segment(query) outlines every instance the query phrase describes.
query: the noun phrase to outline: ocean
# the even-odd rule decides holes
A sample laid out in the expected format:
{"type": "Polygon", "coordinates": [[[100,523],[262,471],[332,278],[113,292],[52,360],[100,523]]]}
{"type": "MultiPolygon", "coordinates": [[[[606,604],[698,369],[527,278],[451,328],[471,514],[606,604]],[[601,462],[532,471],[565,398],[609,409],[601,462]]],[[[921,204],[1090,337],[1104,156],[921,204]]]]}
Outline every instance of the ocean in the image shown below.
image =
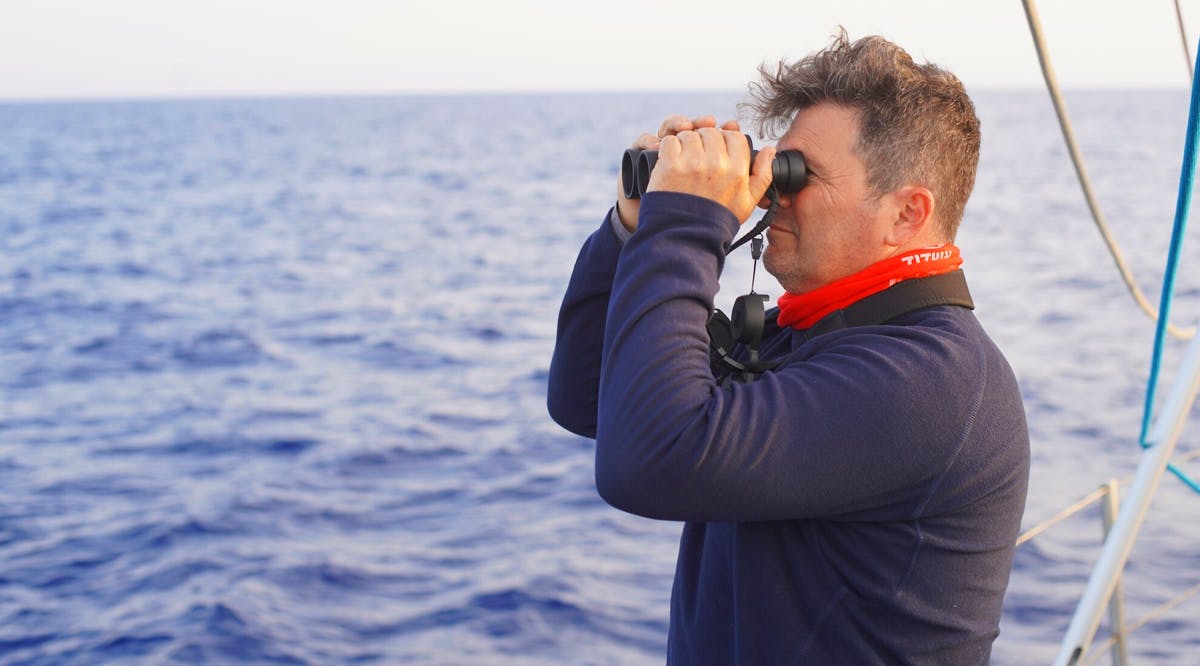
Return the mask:
{"type": "MultiPolygon", "coordinates": [[[[621,514],[598,499],[593,482],[593,443],[560,430],[546,415],[545,390],[557,309],[579,246],[613,204],[621,150],[669,113],[734,117],[738,93],[362,97],[8,103],[0,109],[0,664],[653,664],[664,662],[669,597],[680,525],[621,514]]],[[[1154,325],[1132,303],[1089,219],[1045,92],[1029,90],[976,92],[984,133],[982,169],[958,239],[981,320],[1008,356],[1020,382],[1031,427],[1033,468],[1025,525],[1032,526],[1105,482],[1133,472],[1154,325]]],[[[1175,203],[1188,102],[1184,91],[1106,91],[1067,95],[1088,167],[1113,231],[1148,295],[1157,303],[1175,203]]],[[[1100,512],[1094,506],[1018,549],[993,664],[1047,663],[1052,659],[1101,546],[1100,512]]],[[[1199,581],[1200,498],[1170,477],[1164,480],[1127,570],[1124,587],[1129,622],[1199,581]]],[[[1133,663],[1191,663],[1200,655],[1200,602],[1193,599],[1131,635],[1133,663]]],[[[1174,314],[1185,325],[1200,319],[1200,282],[1193,233],[1185,252],[1174,314]]],[[[717,303],[725,308],[750,286],[751,262],[744,253],[730,259],[717,303]]],[[[1167,392],[1185,343],[1170,343],[1161,394],[1167,392]]],[[[776,297],[780,288],[759,270],[757,288],[776,297]]],[[[1186,427],[1181,452],[1195,448],[1197,421],[1186,427]]]]}

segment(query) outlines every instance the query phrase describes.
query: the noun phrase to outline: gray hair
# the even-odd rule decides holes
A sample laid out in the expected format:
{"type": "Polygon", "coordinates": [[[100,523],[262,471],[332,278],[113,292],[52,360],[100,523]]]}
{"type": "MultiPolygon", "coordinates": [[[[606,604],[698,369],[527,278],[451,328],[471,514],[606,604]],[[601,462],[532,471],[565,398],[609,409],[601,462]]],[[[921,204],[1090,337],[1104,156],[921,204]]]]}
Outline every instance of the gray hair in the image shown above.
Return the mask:
{"type": "Polygon", "coordinates": [[[765,64],[760,67],[761,81],[751,85],[752,101],[744,105],[755,113],[760,135],[776,139],[788,130],[797,112],[821,103],[832,103],[858,111],[859,133],[856,152],[867,168],[868,185],[877,196],[913,182],[926,187],[934,194],[939,230],[947,241],[953,240],[975,181],[980,145],[980,124],[973,105],[958,77],[932,64],[916,64],[905,50],[880,36],[869,36],[851,42],[842,28],[828,47],[794,63],[780,62],[774,70],[765,64]]]}

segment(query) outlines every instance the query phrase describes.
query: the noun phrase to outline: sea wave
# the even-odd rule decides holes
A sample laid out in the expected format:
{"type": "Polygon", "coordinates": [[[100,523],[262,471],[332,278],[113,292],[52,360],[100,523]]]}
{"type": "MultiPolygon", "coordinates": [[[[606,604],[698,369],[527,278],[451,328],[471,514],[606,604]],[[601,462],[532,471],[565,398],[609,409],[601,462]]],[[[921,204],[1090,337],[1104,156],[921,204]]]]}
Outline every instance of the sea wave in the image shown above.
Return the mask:
{"type": "MultiPolygon", "coordinates": [[[[560,430],[545,415],[546,383],[558,304],[580,244],[611,207],[617,158],[629,140],[670,112],[731,112],[737,97],[716,94],[354,98],[0,105],[0,241],[6,260],[0,275],[0,471],[7,499],[0,508],[0,664],[662,663],[678,525],[628,517],[604,505],[594,490],[591,442],[560,430]]],[[[1040,92],[978,95],[985,135],[982,169],[960,238],[980,317],[1008,355],[1021,383],[1033,436],[1034,471],[1025,523],[1039,521],[1133,465],[1151,324],[1131,307],[1087,223],[1049,105],[1040,92]]],[[[1113,226],[1139,276],[1161,271],[1184,119],[1180,94],[1080,94],[1072,108],[1093,120],[1080,134],[1102,192],[1116,212],[1113,226]]],[[[1050,661],[1097,551],[1100,519],[1092,511],[1019,548],[993,663],[1050,661]]],[[[1167,481],[1128,571],[1128,613],[1133,618],[1194,581],[1194,499],[1167,481]]],[[[1134,635],[1133,660],[1176,663],[1196,649],[1195,608],[1185,607],[1134,635]]],[[[725,307],[750,284],[750,260],[728,263],[718,303],[725,307]]],[[[1195,269],[1184,268],[1177,313],[1184,322],[1200,313],[1195,269]]],[[[758,289],[777,297],[759,271],[758,289]]]]}

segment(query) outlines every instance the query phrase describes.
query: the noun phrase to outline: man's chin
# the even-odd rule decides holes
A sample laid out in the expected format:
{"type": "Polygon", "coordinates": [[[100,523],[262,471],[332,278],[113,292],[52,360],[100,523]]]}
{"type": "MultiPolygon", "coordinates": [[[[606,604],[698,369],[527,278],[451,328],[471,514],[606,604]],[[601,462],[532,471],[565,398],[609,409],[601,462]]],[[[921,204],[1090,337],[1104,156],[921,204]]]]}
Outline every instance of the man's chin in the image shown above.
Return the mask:
{"type": "Polygon", "coordinates": [[[764,270],[775,278],[786,291],[793,293],[801,293],[803,286],[803,274],[795,267],[781,261],[777,252],[773,254],[768,246],[762,257],[764,270]]]}
{"type": "Polygon", "coordinates": [[[779,282],[786,287],[785,282],[787,278],[787,273],[779,263],[771,251],[770,246],[763,252],[762,261],[764,270],[779,282]]]}

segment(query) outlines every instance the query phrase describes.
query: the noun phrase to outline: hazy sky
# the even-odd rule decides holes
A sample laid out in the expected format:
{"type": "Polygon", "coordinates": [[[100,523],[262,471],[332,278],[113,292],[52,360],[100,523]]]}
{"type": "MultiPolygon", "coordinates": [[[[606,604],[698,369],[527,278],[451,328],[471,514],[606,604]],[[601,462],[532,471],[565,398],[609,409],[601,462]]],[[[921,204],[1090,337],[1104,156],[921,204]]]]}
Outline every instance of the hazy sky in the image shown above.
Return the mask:
{"type": "MultiPolygon", "coordinates": [[[[903,45],[917,58],[950,67],[971,87],[1042,86],[1020,0],[790,0],[735,1],[573,0],[391,0],[0,0],[0,95],[1,99],[412,92],[644,90],[742,90],[760,62],[797,58],[824,45],[837,24],[845,25],[852,37],[879,33],[903,45]]],[[[1187,86],[1188,78],[1172,0],[1039,0],[1038,6],[1061,82],[1068,87],[1187,86]]],[[[1200,26],[1200,0],[1190,0],[1182,5],[1193,45],[1200,26]]]]}

